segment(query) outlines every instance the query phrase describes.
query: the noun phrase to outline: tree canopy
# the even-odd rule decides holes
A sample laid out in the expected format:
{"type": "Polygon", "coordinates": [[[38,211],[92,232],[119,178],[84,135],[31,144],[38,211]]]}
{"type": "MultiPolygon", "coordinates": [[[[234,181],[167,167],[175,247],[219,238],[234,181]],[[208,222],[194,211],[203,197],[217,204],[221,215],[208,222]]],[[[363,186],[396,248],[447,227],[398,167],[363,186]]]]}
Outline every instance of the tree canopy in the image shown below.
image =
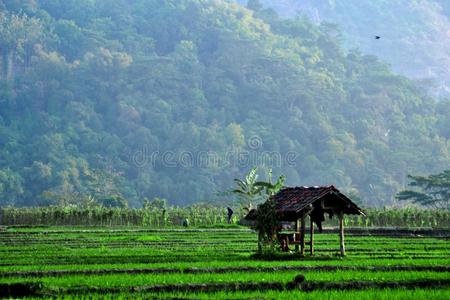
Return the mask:
{"type": "Polygon", "coordinates": [[[406,190],[397,194],[396,198],[400,200],[409,200],[421,205],[436,208],[441,208],[450,209],[450,170],[446,170],[441,173],[427,176],[408,176],[411,181],[408,185],[416,189],[414,190],[406,190]]]}
{"type": "Polygon", "coordinates": [[[0,63],[2,72],[0,82],[0,205],[30,206],[55,204],[93,198],[110,203],[128,200],[131,206],[141,206],[145,199],[166,198],[172,204],[180,205],[213,199],[216,192],[226,190],[234,178],[239,178],[255,165],[286,175],[286,185],[335,185],[359,195],[366,205],[383,205],[391,203],[395,194],[404,186],[407,174],[437,173],[450,164],[449,117],[446,102],[437,102],[428,96],[411,80],[393,73],[388,65],[358,51],[347,51],[342,47],[337,28],[327,24],[316,25],[304,18],[283,19],[272,12],[250,10],[231,1],[161,0],[0,0],[0,63]]]}

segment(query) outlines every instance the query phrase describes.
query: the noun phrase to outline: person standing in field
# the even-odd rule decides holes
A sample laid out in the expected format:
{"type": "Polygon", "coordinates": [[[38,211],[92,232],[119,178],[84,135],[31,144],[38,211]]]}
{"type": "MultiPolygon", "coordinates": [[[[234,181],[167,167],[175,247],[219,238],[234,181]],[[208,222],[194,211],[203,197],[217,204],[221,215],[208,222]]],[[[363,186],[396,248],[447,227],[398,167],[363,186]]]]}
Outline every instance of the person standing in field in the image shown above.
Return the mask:
{"type": "Polygon", "coordinates": [[[230,207],[227,207],[227,220],[228,224],[232,224],[231,223],[232,216],[234,212],[233,211],[230,207]]]}

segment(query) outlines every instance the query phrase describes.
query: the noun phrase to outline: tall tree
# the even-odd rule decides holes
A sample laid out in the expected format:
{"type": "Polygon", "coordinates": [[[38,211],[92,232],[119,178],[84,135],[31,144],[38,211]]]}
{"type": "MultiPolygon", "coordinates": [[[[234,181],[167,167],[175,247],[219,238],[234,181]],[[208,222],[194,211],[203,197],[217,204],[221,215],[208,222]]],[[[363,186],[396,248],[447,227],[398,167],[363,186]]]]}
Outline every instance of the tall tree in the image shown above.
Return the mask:
{"type": "Polygon", "coordinates": [[[409,200],[421,205],[439,208],[450,209],[450,170],[446,170],[441,173],[427,176],[407,176],[411,179],[410,186],[418,189],[416,190],[406,190],[397,194],[396,198],[400,200],[409,200]]]}
{"type": "Polygon", "coordinates": [[[23,14],[23,16],[0,12],[0,64],[2,67],[0,79],[9,80],[13,79],[14,73],[14,65],[17,60],[22,60],[22,62],[27,67],[29,66],[34,46],[43,36],[44,32],[44,28],[39,20],[35,18],[30,18],[23,14]]]}

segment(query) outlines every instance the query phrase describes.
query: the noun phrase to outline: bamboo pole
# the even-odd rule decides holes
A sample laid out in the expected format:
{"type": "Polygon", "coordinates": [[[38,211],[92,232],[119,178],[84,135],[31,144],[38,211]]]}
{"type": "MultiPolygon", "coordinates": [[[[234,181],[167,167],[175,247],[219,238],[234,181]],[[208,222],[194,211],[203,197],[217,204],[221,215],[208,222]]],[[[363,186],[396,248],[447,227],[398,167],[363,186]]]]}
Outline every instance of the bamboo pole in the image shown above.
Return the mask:
{"type": "Polygon", "coordinates": [[[311,256],[314,255],[314,224],[312,219],[310,215],[310,254],[311,256]]]}
{"type": "Polygon", "coordinates": [[[343,217],[343,213],[341,210],[339,213],[339,228],[340,246],[340,252],[341,256],[345,256],[345,251],[344,234],[344,226],[343,217]]]}
{"type": "Polygon", "coordinates": [[[301,225],[300,238],[300,242],[301,250],[300,251],[301,255],[304,255],[305,251],[305,216],[302,216],[301,219],[301,225]]]}

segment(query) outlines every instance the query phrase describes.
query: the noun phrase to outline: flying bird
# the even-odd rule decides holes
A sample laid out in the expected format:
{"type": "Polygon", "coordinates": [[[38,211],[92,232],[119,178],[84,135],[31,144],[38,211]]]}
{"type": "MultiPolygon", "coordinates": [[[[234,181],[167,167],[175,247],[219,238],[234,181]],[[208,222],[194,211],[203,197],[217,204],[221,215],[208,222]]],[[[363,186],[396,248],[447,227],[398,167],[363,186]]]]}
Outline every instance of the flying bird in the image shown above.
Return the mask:
{"type": "Polygon", "coordinates": [[[378,36],[375,36],[375,39],[380,39],[382,37],[378,36]]]}

